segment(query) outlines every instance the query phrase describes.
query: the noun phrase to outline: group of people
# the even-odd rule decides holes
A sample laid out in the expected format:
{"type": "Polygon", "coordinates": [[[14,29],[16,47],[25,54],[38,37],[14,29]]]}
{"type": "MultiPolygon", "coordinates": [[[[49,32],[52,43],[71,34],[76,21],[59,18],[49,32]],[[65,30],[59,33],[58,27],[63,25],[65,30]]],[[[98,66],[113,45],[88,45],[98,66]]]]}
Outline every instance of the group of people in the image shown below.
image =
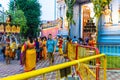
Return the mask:
{"type": "Polygon", "coordinates": [[[54,55],[56,51],[57,47],[58,49],[58,51],[60,56],[64,56],[64,54],[67,54],[68,50],[68,43],[75,43],[83,45],[85,45],[83,44],[92,46],[96,43],[95,42],[92,38],[91,36],[85,38],[85,40],[81,39],[83,38],[79,38],[77,39],[75,35],[73,39],[71,39],[68,37],[63,39],[63,37],[62,36],[56,37],[54,39],[52,38],[52,34],[49,34],[48,37],[43,36],[45,37],[36,38],[28,37],[26,41],[21,44],[17,45],[17,44],[13,38],[11,45],[10,43],[7,43],[2,50],[5,58],[6,60],[6,64],[10,64],[10,60],[14,60],[16,57],[18,61],[19,59],[20,61],[20,63],[23,67],[24,65],[24,71],[27,72],[35,69],[36,65],[36,63],[40,61],[40,60],[44,60],[49,59],[49,64],[52,65],[54,61],[54,55]]]}
{"type": "Polygon", "coordinates": [[[35,69],[37,61],[38,63],[40,59],[41,60],[44,60],[49,59],[49,64],[52,65],[54,61],[54,55],[56,51],[56,47],[60,48],[59,49],[59,55],[62,56],[63,54],[63,42],[64,42],[62,37],[60,36],[57,40],[56,38],[54,39],[52,38],[52,34],[49,34],[47,39],[46,37],[45,37],[33,39],[32,37],[29,37],[27,41],[22,45],[21,52],[21,56],[22,54],[21,59],[21,64],[24,65],[24,71],[27,72],[35,69]]]}
{"type": "Polygon", "coordinates": [[[10,64],[10,61],[11,59],[14,60],[16,56],[16,52],[19,52],[15,50],[19,50],[20,53],[20,46],[17,46],[16,41],[15,43],[15,39],[12,39],[11,45],[10,42],[5,43],[1,43],[2,47],[2,51],[4,59],[6,60],[6,64],[10,64]]]}
{"type": "Polygon", "coordinates": [[[74,38],[72,40],[73,43],[77,43],[81,45],[86,45],[90,46],[95,47],[96,43],[96,41],[94,37],[92,37],[92,34],[87,34],[87,36],[83,39],[84,38],[79,38],[77,39],[75,35],[74,38]]]}

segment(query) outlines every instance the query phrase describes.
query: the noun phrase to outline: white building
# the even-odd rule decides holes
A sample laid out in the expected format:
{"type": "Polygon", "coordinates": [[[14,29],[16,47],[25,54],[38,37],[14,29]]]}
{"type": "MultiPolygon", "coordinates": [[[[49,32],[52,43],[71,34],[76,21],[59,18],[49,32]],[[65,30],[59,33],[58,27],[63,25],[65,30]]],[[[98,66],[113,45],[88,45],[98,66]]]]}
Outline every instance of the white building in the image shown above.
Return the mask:
{"type": "Polygon", "coordinates": [[[60,30],[59,31],[59,35],[64,34],[62,35],[67,35],[68,33],[67,26],[68,28],[67,24],[66,15],[66,5],[64,1],[65,0],[57,0],[57,18],[62,18],[63,22],[63,24],[60,30]]]}
{"type": "Polygon", "coordinates": [[[4,7],[3,8],[2,4],[0,4],[0,22],[5,22],[6,20],[7,15],[5,14],[4,7]]]}
{"type": "Polygon", "coordinates": [[[56,20],[56,0],[39,0],[39,2],[42,7],[41,9],[42,13],[41,20],[52,21],[52,20],[56,20]]]}

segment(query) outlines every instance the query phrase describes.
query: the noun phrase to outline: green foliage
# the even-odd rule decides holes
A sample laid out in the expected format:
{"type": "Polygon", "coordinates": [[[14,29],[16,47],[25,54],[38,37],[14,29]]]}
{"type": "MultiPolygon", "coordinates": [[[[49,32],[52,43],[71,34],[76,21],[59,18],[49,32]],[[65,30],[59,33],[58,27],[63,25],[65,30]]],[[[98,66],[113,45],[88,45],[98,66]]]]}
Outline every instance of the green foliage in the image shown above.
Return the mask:
{"type": "Polygon", "coordinates": [[[9,6],[9,10],[12,11],[14,10],[14,2],[12,1],[10,1],[9,6]]]}
{"type": "Polygon", "coordinates": [[[22,26],[26,26],[26,21],[27,23],[25,16],[24,17],[24,12],[21,10],[16,10],[15,13],[12,11],[10,11],[10,13],[12,16],[12,23],[15,24],[20,24],[22,26]]]}
{"type": "Polygon", "coordinates": [[[15,24],[19,24],[20,26],[21,31],[20,32],[21,34],[25,34],[27,31],[28,27],[26,25],[26,21],[27,23],[26,18],[24,15],[24,12],[21,10],[16,10],[15,12],[11,10],[11,11],[8,12],[8,15],[9,13],[12,17],[12,22],[10,23],[15,24]]]}
{"type": "MultiPolygon", "coordinates": [[[[38,30],[37,30],[39,25],[41,22],[40,18],[41,14],[41,10],[40,12],[41,7],[39,3],[38,4],[38,0],[16,0],[16,8],[22,10],[24,13],[25,17],[27,21],[26,23],[27,29],[24,29],[28,31],[25,33],[27,36],[32,35],[30,36],[36,37],[38,32],[38,30]]],[[[10,4],[10,10],[14,10],[14,6],[12,1],[10,4]]]]}
{"type": "Polygon", "coordinates": [[[120,68],[120,63],[119,65],[120,57],[120,56],[107,56],[107,68],[120,68]]]}
{"type": "MultiPolygon", "coordinates": [[[[75,21],[73,19],[73,7],[76,1],[77,0],[65,0],[65,2],[67,6],[67,10],[66,15],[68,23],[68,27],[70,28],[71,23],[72,24],[75,24],[75,21]]],[[[69,29],[69,30],[70,30],[71,29],[69,29]]],[[[70,35],[70,32],[69,33],[70,35]]]]}
{"type": "MultiPolygon", "coordinates": [[[[99,20],[102,14],[102,12],[107,4],[108,5],[109,5],[111,0],[92,0],[93,6],[94,4],[94,9],[96,20],[96,30],[98,31],[98,26],[99,20]]],[[[96,36],[96,42],[98,38],[96,36]]],[[[98,32],[97,33],[98,36],[98,32]]]]}
{"type": "Polygon", "coordinates": [[[108,5],[109,5],[109,4],[111,0],[92,0],[92,2],[94,6],[95,17],[97,17],[97,18],[101,16],[102,15],[102,11],[103,11],[105,6],[108,5]]]}

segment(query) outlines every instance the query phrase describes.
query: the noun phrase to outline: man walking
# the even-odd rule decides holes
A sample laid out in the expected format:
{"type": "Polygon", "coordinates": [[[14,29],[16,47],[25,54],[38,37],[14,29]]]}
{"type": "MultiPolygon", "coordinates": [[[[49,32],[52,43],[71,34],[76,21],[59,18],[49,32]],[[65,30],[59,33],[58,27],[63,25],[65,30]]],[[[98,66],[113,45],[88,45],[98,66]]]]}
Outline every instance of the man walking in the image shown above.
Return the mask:
{"type": "Polygon", "coordinates": [[[55,53],[56,45],[55,47],[55,42],[52,38],[52,34],[49,34],[48,37],[47,43],[46,43],[48,54],[48,56],[50,63],[51,66],[54,61],[54,57],[53,53],[55,53]]]}

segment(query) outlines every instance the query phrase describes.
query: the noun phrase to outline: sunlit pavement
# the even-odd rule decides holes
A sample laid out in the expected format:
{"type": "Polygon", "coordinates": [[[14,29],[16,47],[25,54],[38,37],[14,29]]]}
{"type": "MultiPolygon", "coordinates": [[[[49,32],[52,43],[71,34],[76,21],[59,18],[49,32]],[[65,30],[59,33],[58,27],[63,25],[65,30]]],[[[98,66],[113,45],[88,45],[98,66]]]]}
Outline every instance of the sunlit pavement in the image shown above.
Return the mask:
{"type": "MultiPolygon", "coordinates": [[[[20,64],[20,62],[16,60],[12,60],[11,63],[12,64],[6,65],[6,64],[4,60],[2,55],[0,55],[0,77],[4,77],[16,74],[22,73],[23,72],[23,68],[20,64]]],[[[120,72],[118,71],[107,71],[107,80],[120,80],[120,72]]],[[[49,63],[48,58],[47,60],[39,61],[37,64],[36,70],[37,69],[38,69],[49,66],[49,63]]],[[[65,59],[62,57],[58,56],[58,54],[55,55],[55,60],[54,64],[57,64],[65,62],[65,59]]],[[[52,72],[47,74],[46,75],[47,80],[56,80],[55,77],[56,79],[56,74],[55,76],[56,72],[52,72]]],[[[40,76],[36,78],[30,79],[31,80],[42,80],[43,79],[43,75],[40,76]]]]}

